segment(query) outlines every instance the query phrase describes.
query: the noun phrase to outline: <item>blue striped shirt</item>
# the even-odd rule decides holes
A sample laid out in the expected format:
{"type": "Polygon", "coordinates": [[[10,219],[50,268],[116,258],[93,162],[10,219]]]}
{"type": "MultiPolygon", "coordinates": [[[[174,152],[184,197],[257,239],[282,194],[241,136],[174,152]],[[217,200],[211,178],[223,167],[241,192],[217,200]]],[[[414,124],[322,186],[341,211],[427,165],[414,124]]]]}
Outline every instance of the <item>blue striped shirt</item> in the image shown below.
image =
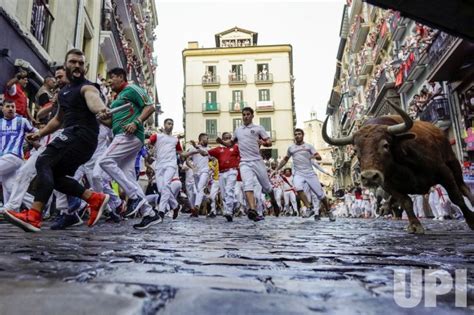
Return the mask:
{"type": "Polygon", "coordinates": [[[23,146],[25,138],[26,133],[32,132],[36,130],[29,121],[21,116],[16,116],[15,118],[8,120],[4,118],[0,118],[0,156],[7,154],[13,154],[19,157],[19,158],[23,158],[23,146]]]}

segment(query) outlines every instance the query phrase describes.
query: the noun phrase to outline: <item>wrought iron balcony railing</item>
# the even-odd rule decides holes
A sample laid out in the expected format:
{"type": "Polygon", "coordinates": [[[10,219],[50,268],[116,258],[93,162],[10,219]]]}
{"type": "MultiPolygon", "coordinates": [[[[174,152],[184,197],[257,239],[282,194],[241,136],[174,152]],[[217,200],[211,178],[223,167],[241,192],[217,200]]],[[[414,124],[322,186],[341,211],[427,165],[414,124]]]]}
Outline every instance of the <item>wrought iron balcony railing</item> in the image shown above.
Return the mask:
{"type": "Polygon", "coordinates": [[[202,109],[203,113],[219,113],[220,111],[220,103],[214,102],[205,102],[207,103],[202,103],[202,109]]]}
{"type": "Polygon", "coordinates": [[[247,107],[247,102],[243,101],[231,101],[233,102],[229,102],[229,112],[238,113],[240,113],[243,108],[246,107],[247,107]]]}

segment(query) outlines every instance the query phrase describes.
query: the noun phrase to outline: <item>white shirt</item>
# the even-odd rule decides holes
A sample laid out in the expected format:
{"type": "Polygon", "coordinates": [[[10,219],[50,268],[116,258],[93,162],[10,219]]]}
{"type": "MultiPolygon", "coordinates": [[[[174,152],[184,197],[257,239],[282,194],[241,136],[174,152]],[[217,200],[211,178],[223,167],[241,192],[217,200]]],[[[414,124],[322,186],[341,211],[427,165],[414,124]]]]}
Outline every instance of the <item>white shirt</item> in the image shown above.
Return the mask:
{"type": "Polygon", "coordinates": [[[233,140],[238,142],[241,160],[241,162],[262,160],[260,153],[260,148],[258,142],[259,139],[265,140],[270,138],[268,134],[263,127],[259,125],[250,124],[246,126],[244,125],[239,126],[235,131],[233,136],[233,140]]]}
{"type": "Polygon", "coordinates": [[[156,137],[155,149],[156,155],[156,167],[173,166],[177,165],[177,156],[178,138],[174,136],[165,134],[157,134],[156,137]]]}
{"type": "Polygon", "coordinates": [[[17,116],[12,119],[8,120],[4,118],[0,118],[0,156],[7,154],[13,154],[19,158],[23,158],[23,146],[25,139],[26,133],[30,133],[37,130],[37,129],[33,127],[29,121],[21,116],[17,116]]]}
{"type": "MultiPolygon", "coordinates": [[[[209,161],[209,157],[207,156],[203,156],[199,153],[195,153],[197,154],[192,155],[192,159],[193,163],[197,169],[197,174],[194,175],[200,174],[205,172],[209,172],[209,164],[208,166],[209,161]]],[[[210,147],[204,147],[200,145],[197,145],[198,148],[202,150],[208,151],[210,147]]],[[[198,151],[195,147],[191,148],[190,152],[194,152],[198,151]]]]}
{"type": "Polygon", "coordinates": [[[301,175],[314,174],[312,166],[311,158],[316,154],[316,149],[310,144],[303,142],[301,145],[293,144],[288,148],[287,152],[287,156],[293,158],[293,167],[296,174],[301,175]]]}

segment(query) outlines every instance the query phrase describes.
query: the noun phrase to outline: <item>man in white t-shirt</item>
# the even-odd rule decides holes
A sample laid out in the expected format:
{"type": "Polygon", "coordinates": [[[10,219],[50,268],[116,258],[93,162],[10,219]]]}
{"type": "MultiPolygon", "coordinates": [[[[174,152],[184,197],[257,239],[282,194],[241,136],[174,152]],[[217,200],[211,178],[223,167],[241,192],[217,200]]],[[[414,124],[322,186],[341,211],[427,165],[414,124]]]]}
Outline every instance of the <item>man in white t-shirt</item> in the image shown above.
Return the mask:
{"type": "Polygon", "coordinates": [[[308,217],[315,215],[315,220],[319,220],[319,215],[315,213],[313,208],[310,204],[308,198],[304,192],[305,184],[314,192],[321,203],[326,208],[330,221],[334,221],[335,219],[331,212],[331,208],[317,176],[313,170],[311,159],[321,160],[321,156],[316,151],[312,145],[304,142],[304,131],[298,128],[294,130],[295,143],[288,148],[287,155],[282,160],[275,171],[280,170],[288,161],[291,157],[293,158],[294,178],[294,184],[300,198],[309,210],[308,217]]]}
{"type": "MultiPolygon", "coordinates": [[[[209,178],[209,156],[207,152],[209,150],[208,143],[208,135],[205,133],[201,133],[198,137],[199,144],[196,144],[192,139],[190,142],[193,147],[189,152],[190,155],[192,155],[192,161],[193,165],[188,164],[189,168],[194,166],[195,193],[196,192],[194,204],[194,208],[192,210],[191,217],[198,217],[199,213],[199,209],[203,200],[205,195],[204,190],[207,187],[209,178]]],[[[187,164],[189,160],[188,158],[187,164]]]]}
{"type": "Polygon", "coordinates": [[[255,221],[259,221],[265,219],[256,210],[256,204],[254,196],[255,179],[259,182],[262,187],[263,193],[269,193],[276,217],[280,214],[280,209],[276,201],[271,183],[267,171],[265,164],[260,154],[260,146],[271,147],[272,141],[268,134],[262,126],[253,124],[254,113],[253,109],[249,107],[242,108],[242,118],[243,124],[234,131],[233,139],[229,141],[224,141],[218,137],[218,143],[230,145],[230,143],[238,143],[240,155],[240,169],[243,185],[249,209],[248,212],[248,219],[255,221]]]}
{"type": "Polygon", "coordinates": [[[166,118],[164,124],[163,133],[152,135],[149,140],[151,145],[155,145],[155,176],[157,188],[160,194],[160,200],[158,213],[162,222],[169,205],[173,208],[173,219],[177,218],[179,211],[179,206],[172,189],[173,179],[178,171],[177,154],[184,155],[178,138],[172,135],[174,125],[174,121],[170,118],[166,118]]]}

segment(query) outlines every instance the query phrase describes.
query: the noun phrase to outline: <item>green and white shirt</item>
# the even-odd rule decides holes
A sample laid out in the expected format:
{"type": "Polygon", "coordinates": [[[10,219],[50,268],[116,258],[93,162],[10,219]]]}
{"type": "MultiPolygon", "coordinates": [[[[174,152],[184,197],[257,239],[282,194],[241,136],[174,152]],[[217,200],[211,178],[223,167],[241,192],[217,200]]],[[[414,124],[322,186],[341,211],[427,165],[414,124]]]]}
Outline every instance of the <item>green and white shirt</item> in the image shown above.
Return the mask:
{"type": "MultiPolygon", "coordinates": [[[[130,102],[133,105],[127,110],[123,110],[112,115],[112,129],[114,136],[120,134],[124,133],[123,127],[128,124],[134,122],[141,114],[145,106],[152,105],[153,102],[144,89],[134,84],[129,84],[119,93],[111,105],[111,109],[112,109],[130,102]]],[[[138,137],[144,143],[144,128],[142,124],[138,124],[134,135],[138,137]]]]}

